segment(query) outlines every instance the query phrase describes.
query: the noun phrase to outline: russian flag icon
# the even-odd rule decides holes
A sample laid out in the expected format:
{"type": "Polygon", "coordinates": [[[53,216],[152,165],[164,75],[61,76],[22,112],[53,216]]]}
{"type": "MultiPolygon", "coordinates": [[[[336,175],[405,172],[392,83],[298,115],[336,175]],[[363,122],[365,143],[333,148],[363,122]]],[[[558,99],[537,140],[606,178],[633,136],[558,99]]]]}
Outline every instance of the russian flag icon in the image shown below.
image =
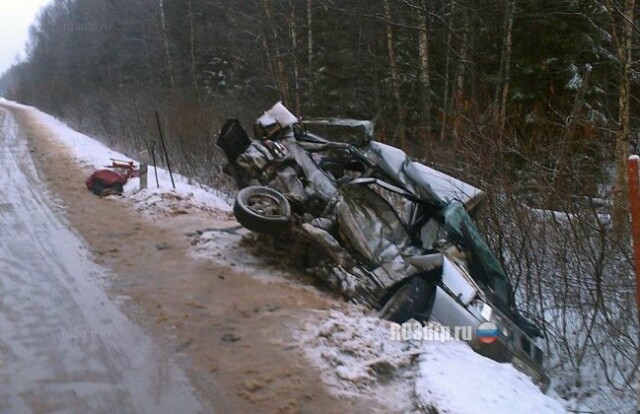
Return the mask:
{"type": "Polygon", "coordinates": [[[499,331],[497,326],[490,322],[485,322],[478,326],[476,333],[479,341],[484,344],[490,344],[496,341],[499,335],[499,331]]]}

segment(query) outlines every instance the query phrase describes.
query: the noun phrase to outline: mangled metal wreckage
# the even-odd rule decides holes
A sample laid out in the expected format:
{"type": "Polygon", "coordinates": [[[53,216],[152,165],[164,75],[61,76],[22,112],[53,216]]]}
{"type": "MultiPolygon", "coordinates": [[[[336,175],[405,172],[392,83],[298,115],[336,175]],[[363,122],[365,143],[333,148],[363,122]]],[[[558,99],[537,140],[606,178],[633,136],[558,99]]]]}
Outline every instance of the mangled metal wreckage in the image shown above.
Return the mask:
{"type": "Polygon", "coordinates": [[[300,121],[279,102],[256,121],[254,128],[255,138],[251,139],[237,120],[228,120],[220,132],[218,143],[228,158],[227,172],[235,178],[239,187],[234,210],[237,220],[249,230],[272,235],[285,232],[311,243],[324,253],[322,279],[346,297],[367,303],[380,311],[381,317],[400,323],[413,319],[421,322],[435,321],[447,326],[471,326],[474,334],[469,343],[477,352],[500,362],[510,362],[527,374],[544,390],[550,382],[543,368],[543,353],[534,340],[541,335],[537,326],[523,317],[517,310],[512,288],[506,273],[468,214],[480,206],[484,192],[448,175],[411,160],[401,150],[373,140],[373,123],[366,121],[328,119],[300,121]],[[362,137],[352,144],[343,140],[331,141],[311,132],[312,127],[333,127],[359,130],[362,137]],[[495,328],[496,341],[488,344],[475,333],[481,325],[495,328]]]}

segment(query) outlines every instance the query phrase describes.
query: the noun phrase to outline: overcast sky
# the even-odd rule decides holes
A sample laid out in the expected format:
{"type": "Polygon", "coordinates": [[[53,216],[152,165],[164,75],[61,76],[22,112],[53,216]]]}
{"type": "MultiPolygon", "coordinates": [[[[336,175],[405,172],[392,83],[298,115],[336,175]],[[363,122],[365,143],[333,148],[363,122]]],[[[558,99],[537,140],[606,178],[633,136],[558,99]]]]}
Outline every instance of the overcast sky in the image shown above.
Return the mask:
{"type": "Polygon", "coordinates": [[[24,47],[28,37],[29,28],[33,22],[39,10],[53,0],[0,0],[0,74],[10,67],[14,61],[17,54],[24,57],[24,47]]]}

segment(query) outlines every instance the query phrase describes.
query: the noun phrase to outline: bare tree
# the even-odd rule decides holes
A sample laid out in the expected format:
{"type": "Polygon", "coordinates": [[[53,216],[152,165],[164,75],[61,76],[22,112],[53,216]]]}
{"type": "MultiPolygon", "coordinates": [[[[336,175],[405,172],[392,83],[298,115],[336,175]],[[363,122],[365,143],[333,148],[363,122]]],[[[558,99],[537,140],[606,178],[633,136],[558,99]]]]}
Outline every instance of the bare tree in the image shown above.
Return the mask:
{"type": "Polygon", "coordinates": [[[460,43],[460,48],[458,54],[458,64],[456,72],[456,81],[454,85],[454,91],[452,95],[451,105],[452,121],[452,130],[451,134],[455,143],[459,136],[462,120],[462,116],[464,109],[466,71],[468,48],[469,24],[467,10],[463,8],[462,13],[462,18],[463,22],[462,35],[460,43]]]}
{"type": "Polygon", "coordinates": [[[308,86],[307,90],[309,105],[313,105],[314,85],[314,64],[313,60],[314,50],[313,25],[313,0],[307,0],[306,4],[307,20],[307,44],[308,86]]]}
{"type": "Polygon", "coordinates": [[[273,12],[269,0],[262,0],[262,2],[264,13],[267,19],[267,30],[270,34],[272,39],[271,43],[267,42],[265,43],[266,53],[270,55],[273,61],[272,66],[275,71],[275,74],[281,98],[287,104],[290,100],[290,90],[285,59],[285,54],[282,49],[282,43],[278,41],[277,27],[274,21],[273,12]],[[275,50],[275,55],[270,52],[271,47],[275,50]]]}
{"type": "Polygon", "coordinates": [[[419,43],[418,47],[419,51],[420,73],[420,78],[422,90],[422,100],[424,121],[428,138],[431,134],[431,91],[429,51],[429,18],[426,1],[422,0],[422,12],[419,16],[419,43]]]}
{"type": "Polygon", "coordinates": [[[450,77],[453,48],[452,44],[453,36],[453,22],[456,5],[456,1],[450,1],[450,13],[446,23],[447,27],[447,34],[445,44],[446,55],[445,56],[444,85],[443,90],[442,109],[440,123],[440,141],[443,142],[447,134],[450,113],[451,89],[451,75],[450,77]]]}
{"type": "Polygon", "coordinates": [[[494,121],[498,129],[500,135],[503,133],[505,124],[507,100],[509,89],[511,61],[512,47],[513,22],[515,13],[516,0],[505,0],[505,10],[503,36],[500,65],[496,89],[494,107],[494,121]]]}
{"type": "Polygon", "coordinates": [[[196,57],[195,48],[194,19],[192,5],[192,1],[190,0],[188,2],[189,31],[190,35],[190,67],[191,79],[195,94],[199,101],[200,98],[199,95],[199,91],[196,73],[196,57]]]}
{"type": "Polygon", "coordinates": [[[613,213],[615,233],[622,237],[628,227],[628,212],[627,208],[628,192],[628,177],[626,167],[626,161],[629,155],[629,147],[631,135],[631,119],[630,115],[631,101],[631,78],[633,35],[634,25],[633,21],[635,0],[624,0],[622,10],[610,0],[607,0],[607,5],[611,18],[612,33],[616,43],[616,47],[620,68],[619,75],[618,124],[616,134],[615,154],[616,178],[614,189],[614,208],[613,213]],[[620,34],[617,30],[616,20],[620,20],[620,34]]]}
{"type": "Polygon", "coordinates": [[[170,85],[173,89],[176,85],[173,73],[173,65],[169,45],[165,12],[164,4],[164,0],[158,0],[158,4],[160,15],[161,28],[161,32],[165,55],[168,76],[170,81],[170,85]]]}
{"type": "Polygon", "coordinates": [[[294,95],[295,113],[299,115],[302,110],[301,105],[300,88],[301,90],[300,79],[300,72],[298,58],[298,37],[296,19],[296,12],[294,2],[294,0],[289,0],[289,16],[288,16],[292,49],[291,53],[293,68],[294,95]]]}
{"type": "Polygon", "coordinates": [[[389,0],[383,0],[384,12],[384,17],[387,21],[386,34],[388,61],[391,77],[391,83],[393,94],[395,101],[398,119],[395,135],[397,135],[401,146],[406,147],[406,118],[405,104],[402,99],[401,84],[398,71],[398,67],[395,47],[395,43],[393,27],[390,23],[392,20],[391,12],[389,4],[389,0]]]}

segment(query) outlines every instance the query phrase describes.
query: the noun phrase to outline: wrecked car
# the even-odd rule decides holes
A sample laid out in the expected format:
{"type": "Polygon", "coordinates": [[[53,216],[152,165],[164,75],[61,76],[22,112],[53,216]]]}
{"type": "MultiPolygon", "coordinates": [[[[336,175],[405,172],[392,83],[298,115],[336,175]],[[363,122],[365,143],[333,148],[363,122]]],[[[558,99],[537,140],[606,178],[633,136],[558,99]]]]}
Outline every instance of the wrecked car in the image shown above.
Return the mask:
{"type": "Polygon", "coordinates": [[[347,298],[366,303],[379,310],[381,317],[400,323],[413,319],[423,323],[434,321],[449,327],[472,327],[473,335],[469,343],[476,352],[500,362],[509,362],[528,375],[545,391],[550,381],[544,370],[543,352],[536,344],[536,337],[542,337],[539,328],[521,315],[516,306],[513,290],[505,271],[469,215],[480,206],[484,193],[475,187],[412,160],[400,149],[374,140],[373,122],[338,119],[300,120],[279,102],[256,121],[254,128],[254,138],[250,138],[237,119],[228,120],[220,131],[218,143],[230,161],[224,170],[236,179],[239,189],[233,211],[240,224],[252,231],[269,235],[286,234],[311,244],[326,258],[313,269],[327,284],[347,298]],[[360,139],[330,140],[310,131],[314,127],[347,127],[361,132],[360,139]],[[487,328],[494,337],[491,341],[482,340],[487,328]]]}

